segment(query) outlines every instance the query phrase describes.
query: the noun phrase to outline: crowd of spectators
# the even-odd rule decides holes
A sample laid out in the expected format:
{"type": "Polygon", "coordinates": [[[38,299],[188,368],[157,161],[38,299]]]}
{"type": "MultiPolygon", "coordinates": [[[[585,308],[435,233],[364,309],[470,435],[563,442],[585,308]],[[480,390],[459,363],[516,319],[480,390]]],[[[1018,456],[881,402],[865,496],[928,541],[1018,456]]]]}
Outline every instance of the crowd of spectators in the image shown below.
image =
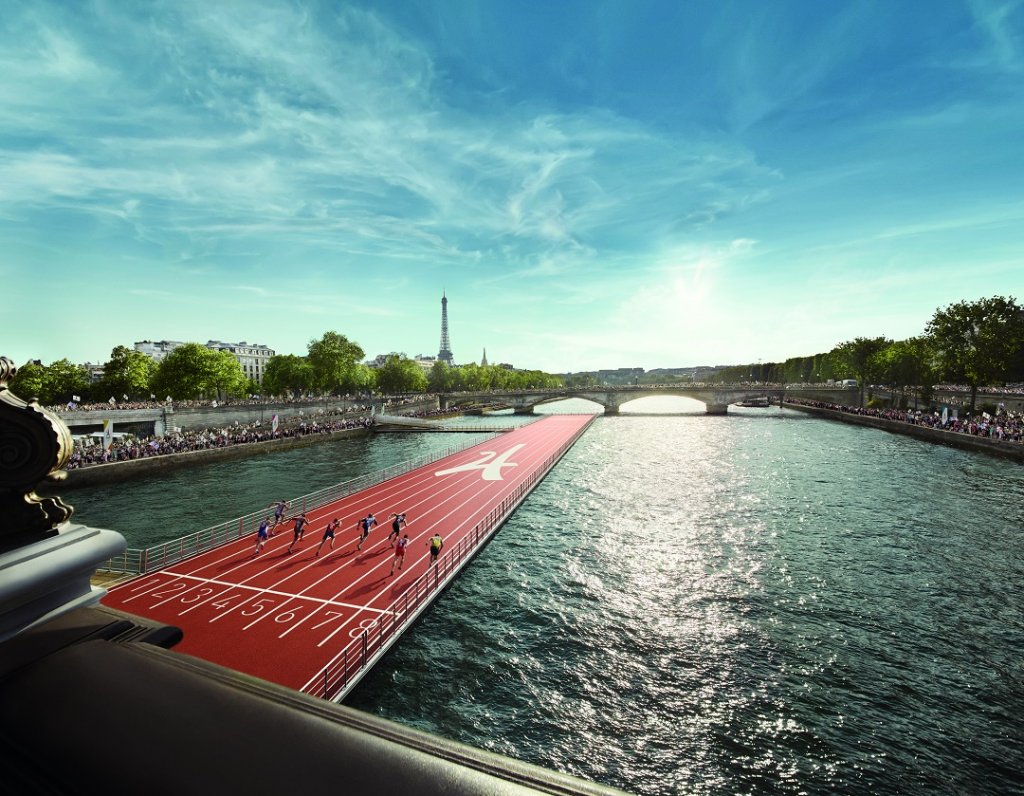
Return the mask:
{"type": "Polygon", "coordinates": [[[227,428],[180,432],[161,437],[126,437],[112,441],[108,449],[101,441],[90,443],[77,438],[66,469],[77,469],[92,465],[133,460],[201,450],[268,441],[274,439],[324,434],[357,428],[369,428],[374,424],[371,416],[359,416],[313,419],[281,424],[275,432],[270,425],[258,421],[248,424],[240,424],[227,428]]]}
{"type": "Polygon", "coordinates": [[[1010,443],[1024,443],[1024,414],[1014,413],[999,410],[994,415],[984,412],[977,416],[967,415],[960,417],[958,413],[904,409],[879,409],[847,406],[839,404],[788,397],[786,403],[796,404],[922,426],[1010,443]]]}
{"type": "MultiPolygon", "coordinates": [[[[988,386],[981,386],[977,387],[977,392],[985,394],[1024,394],[1024,384],[1008,384],[1005,386],[998,387],[988,386]]],[[[969,393],[971,389],[970,385],[954,384],[941,384],[933,386],[933,389],[938,392],[964,392],[969,393]]]]}

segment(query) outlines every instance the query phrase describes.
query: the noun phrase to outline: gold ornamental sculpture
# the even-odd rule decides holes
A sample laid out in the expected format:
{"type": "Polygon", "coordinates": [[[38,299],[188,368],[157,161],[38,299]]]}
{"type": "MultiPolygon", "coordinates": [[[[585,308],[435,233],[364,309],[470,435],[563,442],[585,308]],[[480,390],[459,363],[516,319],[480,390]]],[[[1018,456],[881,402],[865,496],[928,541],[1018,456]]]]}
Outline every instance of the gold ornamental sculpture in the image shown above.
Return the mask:
{"type": "Polygon", "coordinates": [[[0,552],[13,549],[57,534],[57,526],[70,519],[73,509],[57,497],[40,497],[34,490],[45,480],[60,481],[68,475],[61,468],[67,463],[72,451],[72,440],[68,428],[58,416],[44,408],[34,399],[26,401],[13,394],[8,387],[17,371],[14,362],[6,356],[0,356],[0,519],[0,552]]]}

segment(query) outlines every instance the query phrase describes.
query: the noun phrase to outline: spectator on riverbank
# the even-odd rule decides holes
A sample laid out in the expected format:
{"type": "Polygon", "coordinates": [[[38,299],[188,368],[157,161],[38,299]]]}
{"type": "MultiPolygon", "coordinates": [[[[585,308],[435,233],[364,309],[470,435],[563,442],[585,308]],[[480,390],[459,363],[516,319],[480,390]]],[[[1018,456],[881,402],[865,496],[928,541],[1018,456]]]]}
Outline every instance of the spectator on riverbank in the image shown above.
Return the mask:
{"type": "Polygon", "coordinates": [[[177,433],[163,437],[124,438],[114,441],[108,450],[99,442],[90,444],[77,439],[66,469],[75,469],[103,463],[116,462],[266,441],[277,438],[306,436],[314,434],[327,434],[350,429],[372,427],[373,421],[368,417],[331,420],[302,421],[279,429],[275,437],[269,426],[265,427],[259,422],[220,429],[205,429],[198,431],[177,433]]]}
{"type": "Polygon", "coordinates": [[[942,414],[934,410],[882,409],[849,406],[821,401],[787,397],[786,403],[796,404],[917,425],[1010,443],[1024,443],[1024,414],[1009,413],[1002,410],[993,415],[983,412],[976,416],[968,415],[960,417],[947,412],[944,421],[942,414]]]}

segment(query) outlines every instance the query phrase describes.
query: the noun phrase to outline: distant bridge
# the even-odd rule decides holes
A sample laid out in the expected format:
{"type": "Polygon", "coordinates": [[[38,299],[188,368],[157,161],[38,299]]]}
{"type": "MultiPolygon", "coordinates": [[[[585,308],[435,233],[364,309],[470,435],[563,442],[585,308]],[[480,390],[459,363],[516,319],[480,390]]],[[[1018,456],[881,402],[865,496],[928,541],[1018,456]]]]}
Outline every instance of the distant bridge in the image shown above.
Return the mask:
{"type": "MultiPolygon", "coordinates": [[[[617,415],[623,405],[640,398],[656,396],[674,396],[694,399],[705,404],[707,414],[726,414],[729,405],[766,398],[778,403],[790,388],[780,385],[725,385],[671,386],[645,385],[558,388],[514,391],[488,391],[439,394],[440,409],[445,409],[453,404],[470,402],[500,404],[512,408],[516,414],[532,414],[535,407],[546,403],[571,398],[582,398],[601,405],[606,415],[617,415]]],[[[842,395],[852,394],[855,390],[834,391],[842,395]]]]}

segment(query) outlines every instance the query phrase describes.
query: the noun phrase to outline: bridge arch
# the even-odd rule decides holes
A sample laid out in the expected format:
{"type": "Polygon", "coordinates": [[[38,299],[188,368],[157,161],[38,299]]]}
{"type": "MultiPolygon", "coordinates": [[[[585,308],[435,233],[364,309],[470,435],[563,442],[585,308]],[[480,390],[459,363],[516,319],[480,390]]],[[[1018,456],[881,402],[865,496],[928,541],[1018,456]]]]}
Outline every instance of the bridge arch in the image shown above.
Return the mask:
{"type": "Polygon", "coordinates": [[[656,395],[640,395],[628,397],[619,404],[619,414],[693,414],[706,412],[706,404],[698,399],[689,395],[663,394],[656,395]]]}

